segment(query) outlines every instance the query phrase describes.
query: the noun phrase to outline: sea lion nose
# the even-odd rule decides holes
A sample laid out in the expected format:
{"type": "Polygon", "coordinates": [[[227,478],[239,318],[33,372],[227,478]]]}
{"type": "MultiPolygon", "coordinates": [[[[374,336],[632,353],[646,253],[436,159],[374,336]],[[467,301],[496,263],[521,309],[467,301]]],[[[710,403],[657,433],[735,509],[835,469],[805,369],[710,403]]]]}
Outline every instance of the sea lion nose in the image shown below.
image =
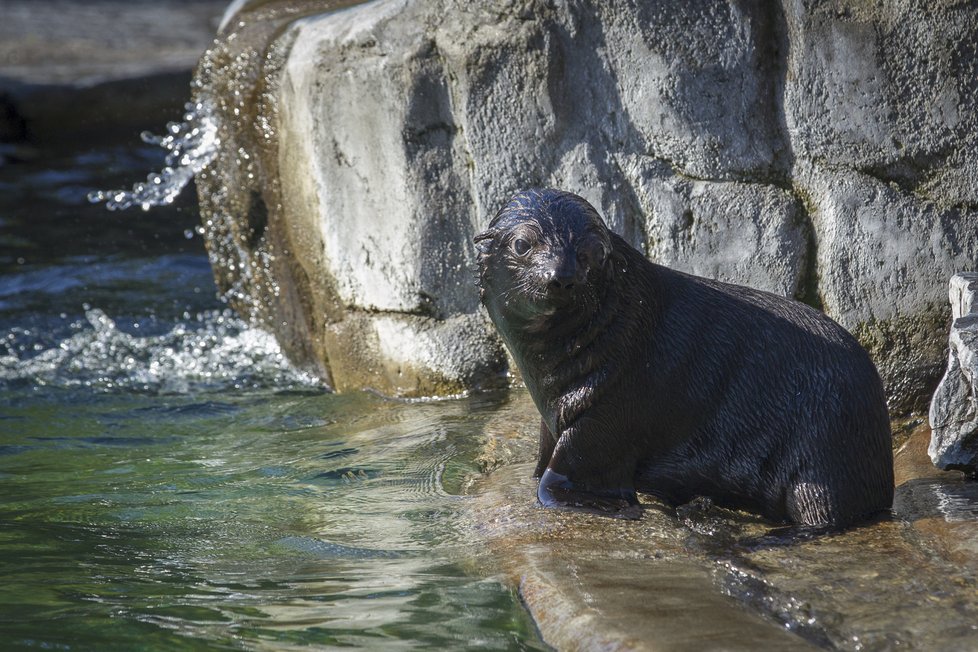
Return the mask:
{"type": "Polygon", "coordinates": [[[551,278],[549,285],[552,289],[559,291],[565,291],[573,289],[577,278],[574,276],[559,275],[554,274],[551,278]]]}
{"type": "Polygon", "coordinates": [[[576,262],[571,258],[563,261],[550,272],[548,283],[549,288],[553,291],[562,292],[566,292],[572,290],[580,281],[576,262]]]}

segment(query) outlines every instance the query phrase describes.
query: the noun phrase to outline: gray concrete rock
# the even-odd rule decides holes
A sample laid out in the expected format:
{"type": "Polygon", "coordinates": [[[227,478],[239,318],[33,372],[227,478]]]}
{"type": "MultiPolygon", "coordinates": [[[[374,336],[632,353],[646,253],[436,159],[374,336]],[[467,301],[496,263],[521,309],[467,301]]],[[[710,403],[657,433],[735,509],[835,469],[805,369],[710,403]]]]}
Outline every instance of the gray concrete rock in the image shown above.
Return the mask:
{"type": "MultiPolygon", "coordinates": [[[[634,150],[669,161],[682,174],[701,179],[735,179],[766,180],[787,170],[783,159],[787,148],[781,123],[771,117],[771,108],[778,103],[784,63],[779,53],[778,14],[769,3],[737,1],[720,4],[711,0],[696,0],[674,3],[638,2],[613,3],[595,2],[569,3],[568,22],[580,33],[575,44],[582,51],[594,51],[605,60],[612,81],[610,97],[614,99],[635,138],[634,150]]],[[[569,79],[574,95],[582,90],[569,79]]],[[[602,116],[592,115],[589,126],[602,116]]]]}
{"type": "Polygon", "coordinates": [[[934,202],[901,192],[899,188],[850,169],[830,169],[813,164],[805,169],[796,166],[796,179],[808,200],[817,243],[816,268],[819,297],[823,309],[854,334],[872,354],[891,396],[904,397],[901,406],[924,412],[934,380],[940,377],[945,349],[942,333],[949,314],[942,297],[947,277],[973,264],[978,247],[978,232],[974,213],[955,208],[942,208],[934,202]]]}
{"type": "Polygon", "coordinates": [[[453,121],[444,68],[425,34],[421,5],[404,8],[397,3],[376,3],[351,11],[306,20],[299,26],[283,74],[281,102],[282,146],[278,157],[282,178],[302,178],[309,174],[316,183],[312,191],[321,209],[316,227],[322,238],[324,270],[334,281],[339,301],[345,306],[376,312],[445,316],[476,311],[479,301],[467,271],[474,262],[470,240],[478,228],[464,173],[464,148],[453,121]]]}
{"type": "Polygon", "coordinates": [[[329,279],[329,302],[341,307],[321,332],[333,383],[339,388],[371,387],[394,394],[450,393],[492,382],[505,368],[502,350],[481,311],[471,270],[475,262],[471,242],[479,227],[469,191],[465,145],[453,115],[445,66],[426,33],[423,4],[376,3],[351,11],[306,19],[294,27],[294,41],[281,75],[279,173],[286,190],[281,197],[287,219],[302,219],[317,239],[315,277],[329,279]],[[312,206],[320,207],[314,216],[305,215],[312,206]]]}
{"type": "Polygon", "coordinates": [[[634,157],[622,165],[642,212],[647,217],[643,228],[646,234],[645,251],[652,260],[682,271],[723,281],[747,285],[785,296],[798,296],[803,290],[802,286],[808,261],[809,237],[802,205],[793,194],[771,185],[734,182],[705,182],[677,175],[659,161],[645,157],[634,157]]]}
{"type": "Polygon", "coordinates": [[[795,157],[864,172],[896,183],[907,192],[918,191],[948,204],[975,203],[974,185],[948,183],[963,169],[975,170],[978,129],[978,57],[976,53],[976,12],[973,6],[949,0],[889,0],[877,4],[839,0],[820,2],[788,0],[782,3],[790,47],[784,93],[784,118],[795,157]]]}
{"type": "MultiPolygon", "coordinates": [[[[659,262],[687,271],[792,296],[821,307],[860,337],[881,369],[894,410],[922,409],[941,372],[946,308],[942,300],[944,278],[978,256],[978,223],[973,195],[977,170],[970,139],[978,132],[974,95],[978,8],[954,3],[937,12],[921,0],[888,0],[878,6],[847,2],[607,3],[584,0],[494,0],[489,2],[381,0],[324,14],[331,1],[305,4],[302,19],[280,11],[276,30],[249,30],[270,6],[288,3],[245,2],[240,15],[225,18],[224,42],[236,52],[261,33],[249,51],[281,53],[283,62],[214,86],[256,102],[228,103],[221,117],[229,152],[249,151],[257,180],[246,182],[268,211],[266,235],[213,246],[233,270],[250,260],[294,259],[294,264],[271,264],[262,283],[236,280],[238,290],[257,304],[288,301],[299,329],[264,318],[284,339],[310,343],[289,348],[333,370],[348,369],[339,388],[370,385],[400,395],[454,387],[446,378],[477,384],[500,373],[499,341],[468,328],[482,319],[472,278],[472,238],[511,193],[529,186],[560,186],[590,199],[614,230],[659,262]],[[439,372],[404,349],[381,323],[398,323],[398,336],[437,331],[454,343],[438,350],[467,352],[469,372],[444,375],[455,362],[443,362],[439,372]],[[240,137],[257,124],[268,125],[256,148],[240,137]],[[389,371],[411,367],[410,382],[389,371]],[[403,352],[395,363],[385,351],[403,352]]],[[[223,156],[200,188],[202,199],[236,185],[235,156],[223,156]]],[[[221,220],[241,221],[248,210],[226,211],[221,220]]],[[[234,227],[215,230],[214,242],[234,227]]]]}
{"type": "Polygon", "coordinates": [[[932,432],[928,453],[933,463],[940,469],[960,469],[975,472],[978,468],[978,272],[956,274],[951,278],[949,295],[953,319],[949,339],[949,358],[946,372],[931,402],[929,414],[932,432]]]}

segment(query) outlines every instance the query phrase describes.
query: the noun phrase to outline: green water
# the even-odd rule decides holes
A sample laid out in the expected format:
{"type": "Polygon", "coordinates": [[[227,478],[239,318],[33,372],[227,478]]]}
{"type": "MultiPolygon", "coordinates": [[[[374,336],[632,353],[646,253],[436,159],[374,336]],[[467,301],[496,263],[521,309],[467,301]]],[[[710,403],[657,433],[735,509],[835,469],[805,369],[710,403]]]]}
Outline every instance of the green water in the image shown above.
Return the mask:
{"type": "Polygon", "coordinates": [[[386,649],[536,649],[544,647],[517,596],[497,579],[471,534],[459,525],[464,479],[475,470],[483,423],[507,397],[499,395],[425,403],[394,402],[365,393],[337,396],[286,363],[273,339],[238,320],[217,299],[203,246],[192,230],[198,218],[191,202],[153,213],[111,213],[85,204],[84,193],[106,185],[106,171],[132,175],[142,164],[143,151],[103,150],[0,168],[0,649],[62,650],[294,649],[300,647],[386,649]]]}
{"type": "Polygon", "coordinates": [[[57,392],[40,400],[20,400],[4,411],[4,434],[0,457],[0,634],[9,644],[57,649],[202,649],[278,647],[287,644],[353,645],[368,648],[456,648],[521,649],[535,645],[532,625],[508,588],[470,573],[477,552],[455,526],[459,480],[472,471],[480,419],[494,403],[484,398],[429,404],[398,404],[364,395],[341,397],[323,394],[255,392],[196,400],[192,397],[95,396],[79,401],[57,392]]]}

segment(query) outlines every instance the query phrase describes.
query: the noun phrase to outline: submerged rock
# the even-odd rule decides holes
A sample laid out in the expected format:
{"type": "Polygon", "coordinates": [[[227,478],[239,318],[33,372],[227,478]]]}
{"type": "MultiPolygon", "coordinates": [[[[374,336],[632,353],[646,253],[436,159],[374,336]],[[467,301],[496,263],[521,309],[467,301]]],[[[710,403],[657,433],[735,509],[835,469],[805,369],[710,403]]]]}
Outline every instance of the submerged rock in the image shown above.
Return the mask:
{"type": "Polygon", "coordinates": [[[198,185],[218,282],[238,308],[266,322],[296,359],[318,369],[339,389],[368,386],[394,394],[445,393],[496,382],[507,367],[505,355],[479,307],[472,273],[473,237],[512,192],[531,186],[558,186],[592,201],[615,230],[656,260],[682,270],[765,289],[816,304],[856,334],[875,357],[894,410],[922,409],[941,373],[946,306],[940,298],[947,275],[978,256],[978,215],[974,208],[977,53],[969,45],[978,33],[978,7],[957,4],[935,13],[924,0],[867,5],[855,3],[605,3],[586,0],[498,0],[474,4],[457,0],[381,0],[350,7],[351,2],[264,0],[237,3],[198,74],[198,94],[217,98],[223,150],[198,185]]]}
{"type": "Polygon", "coordinates": [[[953,319],[949,339],[949,358],[946,372],[933,398],[930,408],[932,436],[928,452],[931,459],[938,468],[967,470],[973,473],[978,471],[978,272],[956,274],[951,278],[949,295],[953,319]]]}

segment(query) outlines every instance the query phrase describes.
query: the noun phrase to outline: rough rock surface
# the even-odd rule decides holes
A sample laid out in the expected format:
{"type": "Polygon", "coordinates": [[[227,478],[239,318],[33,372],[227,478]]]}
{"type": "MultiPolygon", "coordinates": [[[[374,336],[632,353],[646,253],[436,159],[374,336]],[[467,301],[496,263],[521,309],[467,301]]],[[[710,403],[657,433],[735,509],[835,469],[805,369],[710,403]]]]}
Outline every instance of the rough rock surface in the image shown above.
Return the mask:
{"type": "Polygon", "coordinates": [[[933,463],[940,469],[955,468],[978,472],[978,272],[956,274],[951,278],[949,295],[953,319],[949,339],[950,353],[946,372],[933,398],[930,408],[932,436],[928,452],[933,463]]]}
{"type": "Polygon", "coordinates": [[[472,276],[472,238],[511,192],[530,186],[551,185],[577,192],[594,203],[613,228],[654,259],[686,271],[758,287],[816,304],[856,334],[878,362],[894,410],[924,409],[943,367],[944,279],[978,257],[977,154],[978,6],[949,0],[828,1],[643,3],[584,0],[493,0],[489,2],[378,0],[328,13],[338,2],[303,3],[302,13],[283,0],[235,14],[221,35],[225,52],[243,52],[243,43],[262,54],[245,75],[213,67],[201,79],[200,93],[246,98],[221,106],[225,148],[199,190],[211,223],[215,263],[234,264],[234,273],[217,269],[223,285],[258,304],[281,304],[289,319],[265,318],[296,357],[321,366],[339,389],[366,385],[399,395],[445,392],[493,382],[507,361],[478,307],[472,276]],[[436,331],[423,352],[410,344],[436,331]],[[255,124],[267,126],[266,137],[250,138],[255,124]],[[257,29],[272,20],[276,30],[257,29]]]}

